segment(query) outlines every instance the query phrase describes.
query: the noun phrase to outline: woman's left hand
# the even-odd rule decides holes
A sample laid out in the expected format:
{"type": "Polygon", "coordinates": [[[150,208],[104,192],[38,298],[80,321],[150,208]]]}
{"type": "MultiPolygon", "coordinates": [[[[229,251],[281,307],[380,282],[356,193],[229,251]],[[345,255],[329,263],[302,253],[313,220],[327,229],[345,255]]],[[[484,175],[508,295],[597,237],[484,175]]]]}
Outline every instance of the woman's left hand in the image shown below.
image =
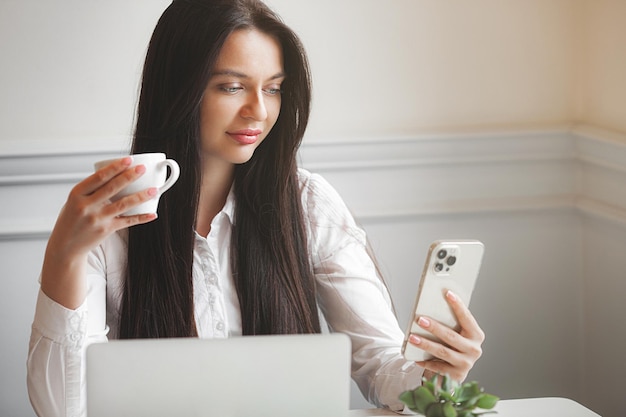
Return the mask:
{"type": "Polygon", "coordinates": [[[410,338],[410,342],[425,351],[433,355],[437,359],[416,362],[426,370],[425,377],[429,378],[433,374],[447,374],[454,380],[461,382],[465,379],[473,366],[482,354],[481,346],[485,338],[485,334],[469,310],[453,292],[447,291],[446,298],[457,318],[462,330],[458,332],[436,321],[426,317],[419,317],[416,322],[420,327],[428,331],[445,343],[440,343],[421,338],[413,334],[410,338]]]}

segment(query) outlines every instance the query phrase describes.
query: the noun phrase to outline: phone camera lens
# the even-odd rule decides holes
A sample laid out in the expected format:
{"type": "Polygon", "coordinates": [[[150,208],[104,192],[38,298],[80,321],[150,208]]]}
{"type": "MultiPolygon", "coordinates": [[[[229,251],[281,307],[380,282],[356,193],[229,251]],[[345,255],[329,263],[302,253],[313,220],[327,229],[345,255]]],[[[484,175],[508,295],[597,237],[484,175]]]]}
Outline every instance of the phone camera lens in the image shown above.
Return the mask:
{"type": "Polygon", "coordinates": [[[438,251],[437,256],[440,259],[444,259],[447,255],[447,251],[444,249],[442,249],[438,251]]]}
{"type": "Polygon", "coordinates": [[[437,262],[434,267],[435,271],[437,272],[441,272],[443,270],[444,266],[442,263],[437,262]]]}
{"type": "Polygon", "coordinates": [[[446,262],[448,266],[452,266],[456,263],[456,259],[457,260],[455,256],[450,256],[446,261],[446,262]]]}

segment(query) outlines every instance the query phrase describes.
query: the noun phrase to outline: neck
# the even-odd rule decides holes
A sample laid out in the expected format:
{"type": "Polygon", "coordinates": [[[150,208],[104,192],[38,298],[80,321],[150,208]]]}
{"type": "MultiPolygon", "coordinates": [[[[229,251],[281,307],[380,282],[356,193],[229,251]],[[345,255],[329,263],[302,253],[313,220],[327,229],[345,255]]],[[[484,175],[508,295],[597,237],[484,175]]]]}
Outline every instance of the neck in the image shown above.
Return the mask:
{"type": "Polygon", "coordinates": [[[224,206],[233,182],[234,172],[234,165],[230,164],[224,164],[219,163],[205,163],[203,169],[199,203],[198,210],[198,215],[196,221],[196,231],[202,236],[207,236],[210,231],[211,222],[216,215],[221,211],[224,206]]]}

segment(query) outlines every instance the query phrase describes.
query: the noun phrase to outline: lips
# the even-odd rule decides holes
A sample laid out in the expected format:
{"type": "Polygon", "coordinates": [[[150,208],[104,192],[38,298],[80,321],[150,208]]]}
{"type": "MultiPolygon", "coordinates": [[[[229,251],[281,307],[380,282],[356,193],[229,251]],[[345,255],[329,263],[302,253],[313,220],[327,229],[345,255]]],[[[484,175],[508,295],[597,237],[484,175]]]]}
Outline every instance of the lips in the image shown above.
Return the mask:
{"type": "Polygon", "coordinates": [[[230,131],[225,132],[237,142],[244,145],[254,144],[258,140],[260,135],[262,131],[258,129],[240,129],[242,130],[230,131]]]}

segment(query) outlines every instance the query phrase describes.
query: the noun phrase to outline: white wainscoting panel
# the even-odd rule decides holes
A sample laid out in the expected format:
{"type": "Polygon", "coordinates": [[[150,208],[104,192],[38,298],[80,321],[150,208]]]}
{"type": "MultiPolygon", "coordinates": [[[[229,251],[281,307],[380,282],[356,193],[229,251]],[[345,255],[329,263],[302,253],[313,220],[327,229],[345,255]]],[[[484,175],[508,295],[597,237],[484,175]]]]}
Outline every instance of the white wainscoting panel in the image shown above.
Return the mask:
{"type": "MultiPolygon", "coordinates": [[[[504,398],[553,395],[571,397],[609,416],[619,405],[607,396],[620,385],[626,369],[609,366],[622,360],[625,342],[623,295],[626,291],[624,276],[626,254],[626,138],[588,126],[558,127],[543,130],[464,133],[392,138],[306,140],[300,154],[301,166],[323,175],[337,188],[368,233],[393,297],[401,326],[405,326],[418,284],[417,280],[429,241],[440,238],[479,238],[486,243],[484,266],[470,307],[487,334],[483,357],[469,376],[504,398]]],[[[37,277],[47,236],[71,187],[91,172],[94,161],[124,154],[124,140],[116,139],[91,147],[62,143],[54,150],[35,143],[0,150],[0,276],[8,290],[0,307],[0,333],[16,335],[7,341],[0,375],[0,384],[6,387],[25,380],[25,359],[37,277]]],[[[31,415],[24,383],[13,391],[0,393],[0,415],[31,415]]],[[[367,406],[357,393],[353,392],[352,407],[367,406]]]]}
{"type": "Polygon", "coordinates": [[[571,174],[576,162],[576,152],[567,129],[550,131],[492,134],[445,135],[425,136],[390,140],[348,141],[328,141],[304,144],[302,151],[302,164],[310,170],[321,173],[335,185],[359,218],[367,220],[417,216],[432,213],[443,213],[514,210],[570,205],[576,189],[576,180],[571,174]]]}

